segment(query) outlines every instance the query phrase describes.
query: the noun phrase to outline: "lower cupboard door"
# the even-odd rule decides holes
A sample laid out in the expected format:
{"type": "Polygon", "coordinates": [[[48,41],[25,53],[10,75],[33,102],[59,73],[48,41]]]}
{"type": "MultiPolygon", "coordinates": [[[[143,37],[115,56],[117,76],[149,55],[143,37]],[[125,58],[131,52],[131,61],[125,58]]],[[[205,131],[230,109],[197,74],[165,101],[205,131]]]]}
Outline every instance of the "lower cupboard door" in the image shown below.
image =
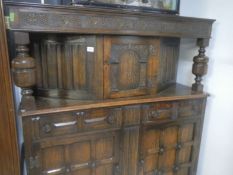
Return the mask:
{"type": "Polygon", "coordinates": [[[39,156],[39,174],[48,175],[116,175],[119,168],[119,139],[118,132],[111,132],[97,135],[84,136],[76,138],[53,141],[56,142],[51,144],[52,141],[45,142],[40,144],[39,156]]]}
{"type": "Polygon", "coordinates": [[[195,168],[198,152],[199,144],[199,121],[194,123],[155,126],[146,127],[142,129],[140,151],[141,158],[140,159],[139,174],[142,175],[194,175],[193,173],[195,168]]]}

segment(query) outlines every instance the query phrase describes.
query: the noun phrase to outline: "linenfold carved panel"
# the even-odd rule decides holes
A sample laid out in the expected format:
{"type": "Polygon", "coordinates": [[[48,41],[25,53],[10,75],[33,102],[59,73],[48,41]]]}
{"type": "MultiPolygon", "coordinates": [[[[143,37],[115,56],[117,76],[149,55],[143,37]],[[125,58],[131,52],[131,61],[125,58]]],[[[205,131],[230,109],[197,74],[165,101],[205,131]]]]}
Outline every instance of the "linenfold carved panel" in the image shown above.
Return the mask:
{"type": "Polygon", "coordinates": [[[35,37],[32,35],[33,44],[32,45],[32,53],[36,60],[37,64],[37,79],[36,90],[37,94],[42,96],[59,97],[63,97],[77,99],[85,99],[102,98],[102,71],[98,71],[102,68],[102,53],[101,49],[99,49],[101,53],[99,53],[98,48],[103,46],[95,44],[99,40],[94,36],[69,36],[63,37],[60,35],[51,34],[48,36],[44,36],[41,38],[35,37]],[[87,47],[94,49],[93,52],[88,52],[87,47]]]}

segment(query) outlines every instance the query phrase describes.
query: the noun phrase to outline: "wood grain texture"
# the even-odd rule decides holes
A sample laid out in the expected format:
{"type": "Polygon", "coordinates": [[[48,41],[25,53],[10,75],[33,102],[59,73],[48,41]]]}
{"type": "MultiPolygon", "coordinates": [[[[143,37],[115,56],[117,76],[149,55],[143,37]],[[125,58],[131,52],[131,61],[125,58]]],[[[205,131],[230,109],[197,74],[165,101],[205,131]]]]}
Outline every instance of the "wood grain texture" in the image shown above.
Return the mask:
{"type": "Polygon", "coordinates": [[[157,95],[153,95],[137,97],[124,98],[124,99],[120,98],[120,99],[109,100],[89,101],[85,101],[59,99],[41,98],[37,98],[35,102],[36,108],[30,110],[22,111],[21,112],[22,117],[26,116],[37,115],[52,113],[63,112],[75,110],[82,110],[95,108],[110,107],[126,105],[135,105],[145,103],[147,103],[163,101],[180,100],[185,99],[197,99],[205,97],[209,96],[208,95],[207,93],[200,93],[192,91],[191,90],[190,88],[179,84],[175,84],[162,91],[158,94],[157,95]]]}
{"type": "Polygon", "coordinates": [[[1,83],[0,89],[1,93],[0,94],[0,147],[1,153],[0,160],[1,164],[0,165],[0,174],[3,175],[10,175],[8,174],[16,175],[20,174],[19,151],[17,140],[16,125],[15,116],[15,112],[12,89],[12,84],[10,75],[9,62],[7,43],[6,39],[6,35],[3,10],[2,0],[0,0],[0,85],[1,83]]]}
{"type": "Polygon", "coordinates": [[[103,69],[102,71],[103,63],[103,48],[102,37],[94,36],[82,35],[61,35],[55,34],[41,35],[31,35],[32,41],[33,39],[32,50],[33,54],[36,59],[38,69],[37,74],[37,79],[36,96],[57,97],[75,99],[85,100],[89,99],[103,99],[103,69]],[[94,52],[87,51],[88,48],[92,48],[94,52]]]}
{"type": "Polygon", "coordinates": [[[197,42],[197,46],[201,47],[200,48],[199,50],[199,54],[193,58],[193,64],[192,73],[196,76],[195,81],[195,82],[192,86],[192,90],[202,92],[204,87],[204,85],[202,83],[202,77],[207,74],[208,64],[209,59],[205,54],[206,51],[205,48],[206,47],[210,44],[209,43],[207,40],[203,39],[198,39],[197,42]]]}
{"type": "Polygon", "coordinates": [[[107,108],[103,108],[96,110],[91,109],[84,111],[50,114],[42,116],[24,117],[23,120],[25,130],[26,158],[28,162],[29,172],[34,175],[40,174],[41,171],[44,174],[72,172],[72,174],[86,173],[93,175],[100,174],[113,175],[117,174],[124,175],[135,175],[139,172],[140,175],[166,174],[177,175],[175,174],[191,175],[196,169],[196,164],[200,142],[200,127],[202,127],[203,113],[205,106],[205,98],[202,99],[174,101],[166,102],[158,102],[152,105],[157,112],[172,109],[172,113],[159,113],[163,116],[167,116],[168,119],[161,122],[161,118],[154,118],[153,122],[144,122],[144,118],[148,118],[145,107],[142,107],[150,104],[123,106],[115,109],[107,108]],[[105,116],[108,116],[113,111],[118,119],[109,123],[105,116]],[[48,124],[52,124],[58,128],[52,127],[52,130],[43,130],[43,127],[48,124]],[[74,120],[78,121],[73,124],[65,125],[61,125],[74,120]],[[190,113],[184,112],[191,107],[195,112],[190,113]],[[196,103],[200,104],[201,108],[196,108],[196,103]],[[118,126],[112,125],[112,122],[117,124],[118,126]],[[111,126],[107,127],[106,122],[111,126]],[[177,117],[172,117],[176,113],[177,117]]]}
{"type": "Polygon", "coordinates": [[[104,89],[104,98],[115,98],[135,96],[152,94],[156,94],[157,90],[158,79],[159,63],[159,38],[133,37],[122,37],[106,36],[104,39],[104,89]]]}
{"type": "MultiPolygon", "coordinates": [[[[200,145],[200,141],[204,117],[205,103],[208,94],[201,92],[202,87],[201,78],[206,73],[208,60],[204,53],[210,38],[213,20],[182,17],[181,16],[138,12],[132,12],[125,10],[104,9],[83,7],[59,6],[6,2],[6,12],[9,16],[8,27],[10,31],[23,34],[17,35],[15,42],[24,46],[17,47],[23,57],[28,51],[26,44],[31,40],[30,51],[36,59],[37,77],[36,98],[34,102],[26,99],[22,100],[28,107],[20,109],[23,122],[25,145],[25,155],[27,168],[29,175],[54,175],[58,174],[79,175],[195,175],[200,145]],[[177,68],[179,46],[181,37],[196,38],[200,47],[199,55],[194,58],[193,72],[196,76],[196,81],[192,88],[175,84],[177,68]],[[47,97],[60,97],[60,99],[47,97]]],[[[6,47],[3,54],[7,54],[6,47]]]]}
{"type": "Polygon", "coordinates": [[[17,56],[11,62],[13,78],[14,82],[18,87],[22,88],[21,94],[23,95],[23,98],[30,97],[32,96],[33,92],[32,88],[36,83],[36,69],[35,71],[36,64],[34,58],[30,57],[28,52],[29,52],[28,46],[26,46],[30,43],[29,38],[29,33],[21,32],[14,32],[15,43],[16,47],[17,56]]]}
{"type": "Polygon", "coordinates": [[[182,124],[182,121],[177,124],[172,124],[167,126],[165,125],[145,127],[142,131],[141,138],[142,136],[141,156],[141,160],[143,160],[142,169],[141,174],[148,175],[155,173],[171,174],[194,175],[191,173],[191,169],[194,168],[193,163],[195,161],[194,157],[198,154],[194,150],[198,148],[198,144],[193,141],[200,137],[194,133],[199,129],[197,127],[200,123],[195,122],[191,123],[182,124]]]}
{"type": "Polygon", "coordinates": [[[160,90],[164,89],[173,83],[176,82],[177,69],[178,65],[179,51],[180,39],[178,38],[161,38],[160,47],[160,64],[158,82],[158,89],[160,90]]]}
{"type": "MultiPolygon", "coordinates": [[[[63,174],[70,173],[76,175],[84,174],[91,175],[114,175],[115,167],[117,165],[119,165],[119,149],[120,145],[119,138],[119,131],[105,133],[101,132],[98,134],[94,133],[90,134],[83,134],[78,137],[77,136],[69,137],[62,137],[57,141],[50,141],[47,139],[41,142],[33,152],[28,154],[29,155],[25,157],[28,163],[28,170],[29,174],[37,175],[42,174],[63,174]],[[30,159],[37,157],[38,161],[37,164],[33,164],[30,159]]],[[[32,148],[36,147],[34,143],[32,148]]],[[[31,149],[27,146],[27,150],[31,149]]]]}
{"type": "Polygon", "coordinates": [[[137,174],[138,155],[139,145],[138,146],[139,140],[139,127],[135,126],[137,127],[131,127],[124,129],[124,133],[122,139],[122,144],[121,161],[121,165],[120,163],[121,170],[121,174],[124,175],[133,175],[137,174]]]}
{"type": "Polygon", "coordinates": [[[10,22],[10,28],[13,30],[38,31],[59,32],[103,34],[107,34],[153,36],[187,37],[196,38],[210,38],[213,20],[190,18],[173,15],[168,15],[152,13],[146,13],[130,11],[108,9],[75,7],[69,6],[47,6],[22,4],[18,3],[18,4],[7,3],[10,9],[10,13],[11,13],[18,17],[13,19],[10,22]]]}

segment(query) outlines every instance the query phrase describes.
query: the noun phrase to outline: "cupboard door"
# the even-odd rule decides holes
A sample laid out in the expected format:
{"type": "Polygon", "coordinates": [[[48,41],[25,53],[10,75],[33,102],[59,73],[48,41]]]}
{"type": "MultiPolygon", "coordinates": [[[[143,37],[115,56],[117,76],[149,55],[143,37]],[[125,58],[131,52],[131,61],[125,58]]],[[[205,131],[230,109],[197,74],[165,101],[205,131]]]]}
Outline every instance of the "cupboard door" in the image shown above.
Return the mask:
{"type": "Polygon", "coordinates": [[[115,37],[112,36],[104,38],[104,98],[111,98],[126,97],[142,95],[151,94],[156,94],[157,90],[157,84],[159,64],[159,39],[155,38],[150,39],[143,37],[135,37],[131,36],[125,37],[115,37]]]}
{"type": "Polygon", "coordinates": [[[115,131],[116,132],[111,132],[98,134],[94,135],[85,135],[78,137],[67,138],[54,140],[47,140],[40,143],[40,148],[38,152],[36,157],[37,163],[40,162],[36,167],[34,162],[29,160],[30,166],[30,174],[35,174],[54,175],[60,174],[63,175],[114,175],[117,173],[115,173],[119,168],[119,133],[115,131]]]}
{"type": "Polygon", "coordinates": [[[196,160],[195,156],[197,147],[196,143],[197,139],[196,133],[197,131],[197,123],[186,123],[188,124],[176,125],[166,125],[160,126],[146,127],[142,129],[141,144],[141,149],[140,153],[141,153],[140,167],[139,169],[140,175],[191,175],[191,171],[196,160]]]}

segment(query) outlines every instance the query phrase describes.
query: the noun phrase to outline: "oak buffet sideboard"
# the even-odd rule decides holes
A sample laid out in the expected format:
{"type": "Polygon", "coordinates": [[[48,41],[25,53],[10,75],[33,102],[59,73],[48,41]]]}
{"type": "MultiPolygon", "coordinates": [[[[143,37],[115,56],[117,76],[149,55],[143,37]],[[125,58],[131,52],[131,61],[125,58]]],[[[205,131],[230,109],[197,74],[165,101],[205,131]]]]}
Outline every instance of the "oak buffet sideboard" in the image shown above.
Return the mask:
{"type": "Polygon", "coordinates": [[[55,175],[59,174],[74,175],[195,175],[196,172],[207,94],[203,92],[202,77],[206,74],[208,59],[205,55],[205,49],[208,45],[214,20],[185,17],[174,15],[137,12],[125,10],[119,10],[82,7],[44,5],[9,2],[4,3],[9,46],[11,55],[17,54],[12,60],[12,76],[16,85],[22,88],[22,97],[19,114],[22,119],[23,127],[26,166],[29,175],[55,175]],[[178,62],[180,41],[181,38],[195,38],[200,49],[194,60],[192,72],[196,77],[192,87],[187,87],[176,83],[177,66],[178,62]]]}

